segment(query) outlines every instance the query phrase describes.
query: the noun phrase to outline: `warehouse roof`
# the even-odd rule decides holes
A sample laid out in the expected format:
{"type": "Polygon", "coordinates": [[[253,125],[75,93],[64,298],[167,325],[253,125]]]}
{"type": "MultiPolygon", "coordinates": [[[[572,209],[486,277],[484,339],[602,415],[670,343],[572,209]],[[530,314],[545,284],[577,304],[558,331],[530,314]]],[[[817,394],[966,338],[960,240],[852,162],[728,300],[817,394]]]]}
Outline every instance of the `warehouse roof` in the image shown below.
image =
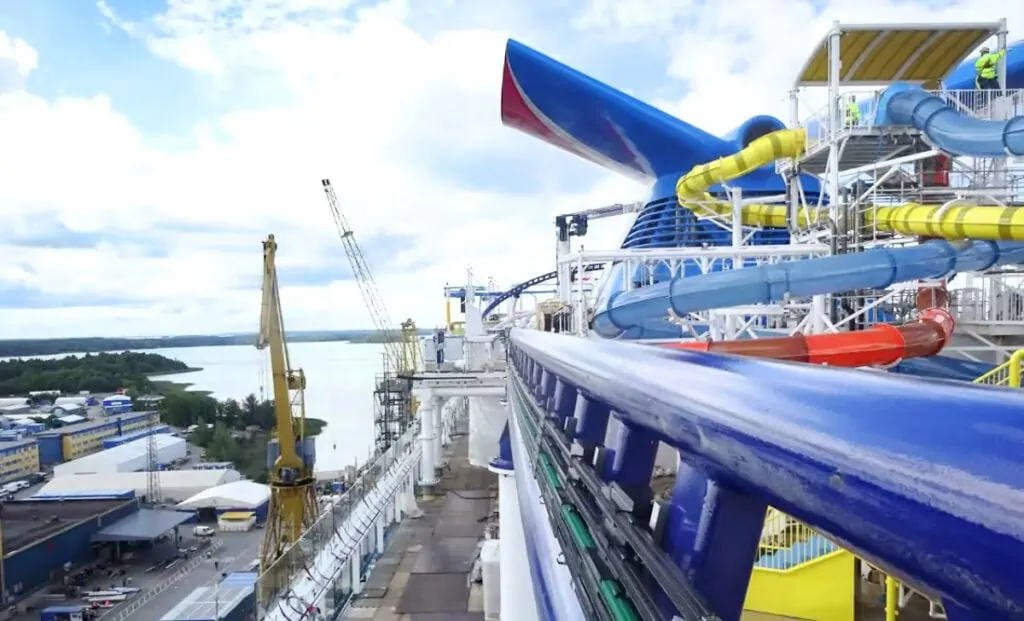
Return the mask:
{"type": "Polygon", "coordinates": [[[193,517],[191,513],[169,510],[141,509],[136,513],[128,516],[94,534],[91,539],[95,542],[152,541],[193,517]]]}
{"type": "Polygon", "coordinates": [[[134,500],[92,500],[72,501],[57,503],[53,502],[25,500],[3,503],[0,513],[3,522],[2,537],[3,550],[6,555],[46,539],[76,524],[93,519],[126,504],[134,503],[134,500]]]}
{"type": "Polygon", "coordinates": [[[253,586],[224,586],[220,588],[202,587],[195,590],[176,606],[162,617],[160,621],[192,621],[200,619],[223,619],[253,593],[253,586]]]}
{"type": "MultiPolygon", "coordinates": [[[[95,464],[124,463],[148,454],[149,436],[138,439],[73,460],[65,464],[75,464],[75,469],[82,468],[88,469],[90,465],[95,464]]],[[[154,440],[156,449],[158,451],[175,444],[183,444],[184,440],[168,434],[158,434],[151,436],[154,440]]],[[[101,470],[97,468],[97,473],[101,470]]]]}
{"type": "MultiPolygon", "coordinates": [[[[257,508],[268,501],[270,496],[270,488],[266,485],[247,480],[239,480],[205,490],[177,505],[178,508],[196,509],[210,507],[225,509],[257,508]]],[[[222,472],[219,470],[212,470],[209,472],[222,472]]]]}
{"type": "Polygon", "coordinates": [[[51,429],[41,432],[36,435],[43,436],[60,436],[85,431],[119,421],[128,422],[139,419],[144,416],[154,414],[154,412],[134,412],[128,414],[114,415],[106,417],[100,420],[91,420],[86,422],[70,425],[63,426],[59,428],[51,429]]]}
{"type": "MultiPolygon", "coordinates": [[[[41,493],[50,494],[57,492],[123,490],[127,489],[144,490],[148,488],[149,473],[145,471],[135,472],[99,473],[93,474],[78,474],[55,477],[41,489],[41,493]]],[[[168,470],[158,472],[159,485],[164,488],[211,488],[226,482],[237,481],[241,475],[235,470],[168,470]]]]}

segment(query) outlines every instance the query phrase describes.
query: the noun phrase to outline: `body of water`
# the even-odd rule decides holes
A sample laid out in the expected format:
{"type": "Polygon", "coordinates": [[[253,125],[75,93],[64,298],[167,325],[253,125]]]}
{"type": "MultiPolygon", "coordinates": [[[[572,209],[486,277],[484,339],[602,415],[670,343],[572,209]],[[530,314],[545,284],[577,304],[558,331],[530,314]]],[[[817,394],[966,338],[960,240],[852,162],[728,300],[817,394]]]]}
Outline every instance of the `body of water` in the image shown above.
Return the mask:
{"type": "MultiPolygon", "coordinates": [[[[290,365],[294,368],[302,368],[307,378],[306,401],[306,415],[325,420],[328,424],[317,440],[317,470],[331,470],[366,461],[373,448],[374,430],[373,424],[374,406],[373,392],[376,374],[381,372],[383,348],[380,344],[352,344],[341,342],[314,342],[289,344],[290,365]]],[[[180,360],[201,371],[152,378],[192,383],[191,389],[209,391],[218,399],[235,398],[239,401],[249,394],[272,398],[268,351],[257,351],[253,346],[216,346],[212,347],[172,348],[144,351],[180,360]]]]}
{"type": "MultiPolygon", "coordinates": [[[[349,465],[365,463],[372,452],[375,431],[373,425],[375,376],[382,371],[383,346],[379,344],[352,344],[337,341],[289,344],[290,365],[295,369],[302,368],[307,378],[306,401],[307,416],[324,420],[329,424],[317,439],[317,470],[337,470],[349,465]]],[[[214,346],[210,347],[172,348],[133,351],[152,353],[179,360],[201,371],[161,376],[152,378],[192,384],[191,389],[212,392],[214,397],[221,400],[232,398],[240,401],[250,394],[272,398],[268,351],[258,351],[252,346],[214,346]]],[[[57,354],[22,358],[50,359],[83,354],[57,354]]]]}

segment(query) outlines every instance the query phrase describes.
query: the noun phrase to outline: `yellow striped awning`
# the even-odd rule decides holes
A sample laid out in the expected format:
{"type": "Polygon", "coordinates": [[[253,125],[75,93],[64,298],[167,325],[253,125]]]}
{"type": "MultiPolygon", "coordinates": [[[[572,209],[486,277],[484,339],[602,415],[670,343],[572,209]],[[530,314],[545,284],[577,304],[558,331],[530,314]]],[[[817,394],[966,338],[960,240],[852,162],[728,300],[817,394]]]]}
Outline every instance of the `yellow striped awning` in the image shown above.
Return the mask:
{"type": "Polygon", "coordinates": [[[230,521],[242,521],[255,517],[255,512],[234,511],[222,513],[218,518],[230,521]]]}
{"type": "MultiPolygon", "coordinates": [[[[879,84],[897,81],[921,83],[925,88],[933,88],[965,59],[972,51],[998,32],[1001,24],[926,25],[838,25],[841,35],[840,42],[841,84],[879,84]]],[[[826,35],[806,62],[797,79],[797,86],[827,86],[829,64],[828,35],[826,35]]]]}

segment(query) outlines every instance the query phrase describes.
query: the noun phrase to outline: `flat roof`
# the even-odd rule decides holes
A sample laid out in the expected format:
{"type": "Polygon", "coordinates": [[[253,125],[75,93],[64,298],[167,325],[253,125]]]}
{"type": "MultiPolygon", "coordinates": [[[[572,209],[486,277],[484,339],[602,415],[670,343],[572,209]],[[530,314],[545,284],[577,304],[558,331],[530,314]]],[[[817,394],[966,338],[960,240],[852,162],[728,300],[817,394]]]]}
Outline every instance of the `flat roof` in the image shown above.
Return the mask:
{"type": "Polygon", "coordinates": [[[135,412],[127,414],[113,415],[105,417],[99,420],[92,420],[85,422],[65,426],[40,432],[36,435],[41,437],[52,436],[61,436],[89,430],[95,428],[119,421],[129,421],[155,413],[155,411],[149,411],[145,412],[135,412]]]}
{"type": "MultiPolygon", "coordinates": [[[[975,49],[999,31],[1001,23],[935,24],[838,24],[837,28],[841,31],[840,47],[841,83],[875,85],[897,81],[917,82],[926,87],[936,87],[940,81],[948,75],[975,49]]],[[[796,80],[797,86],[823,86],[828,84],[829,63],[828,34],[826,34],[805,63],[796,80]]]]}
{"type": "Polygon", "coordinates": [[[252,586],[239,586],[223,585],[218,588],[208,587],[200,587],[195,590],[171,610],[161,617],[161,621],[194,621],[200,619],[221,619],[236,608],[244,599],[252,594],[254,590],[252,586]]]}
{"type": "Polygon", "coordinates": [[[57,502],[27,500],[8,502],[0,506],[0,519],[2,519],[2,538],[4,554],[6,555],[38,542],[43,541],[68,528],[85,521],[93,519],[115,509],[136,501],[120,500],[88,500],[57,502]]]}
{"type": "Polygon", "coordinates": [[[163,510],[143,508],[111,525],[104,528],[92,536],[92,542],[150,541],[159,537],[193,517],[192,513],[169,510],[163,510]]]}
{"type": "Polygon", "coordinates": [[[0,452],[2,452],[14,448],[38,444],[38,440],[33,437],[31,438],[27,438],[15,441],[6,442],[0,442],[0,452]]]}

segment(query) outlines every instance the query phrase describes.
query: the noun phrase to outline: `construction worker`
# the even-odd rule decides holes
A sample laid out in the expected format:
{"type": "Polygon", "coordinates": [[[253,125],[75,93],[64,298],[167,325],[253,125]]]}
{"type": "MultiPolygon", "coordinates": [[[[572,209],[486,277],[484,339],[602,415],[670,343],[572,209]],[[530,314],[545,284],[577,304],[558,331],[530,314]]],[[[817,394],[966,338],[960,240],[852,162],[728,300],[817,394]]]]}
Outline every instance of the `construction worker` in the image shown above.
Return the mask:
{"type": "Polygon", "coordinates": [[[845,126],[848,128],[859,126],[861,119],[861,111],[855,96],[850,95],[848,99],[845,110],[845,126]]]}
{"type": "Polygon", "coordinates": [[[998,69],[998,62],[1007,54],[1004,48],[993,54],[988,47],[985,46],[980,49],[980,57],[975,61],[976,81],[976,87],[981,90],[999,90],[998,69]]]}

